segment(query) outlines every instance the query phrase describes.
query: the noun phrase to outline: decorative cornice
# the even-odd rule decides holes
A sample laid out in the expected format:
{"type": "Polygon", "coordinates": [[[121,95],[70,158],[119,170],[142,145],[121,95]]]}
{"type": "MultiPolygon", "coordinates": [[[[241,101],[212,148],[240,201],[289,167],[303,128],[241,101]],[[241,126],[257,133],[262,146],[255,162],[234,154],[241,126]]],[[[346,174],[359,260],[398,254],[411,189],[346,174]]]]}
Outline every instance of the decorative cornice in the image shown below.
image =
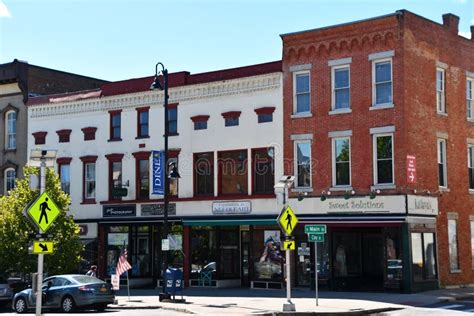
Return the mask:
{"type": "MultiPolygon", "coordinates": [[[[163,91],[148,91],[142,92],[105,97],[93,99],[80,100],[72,102],[52,103],[32,105],[28,109],[30,119],[31,118],[58,116],[69,114],[75,114],[91,112],[106,112],[116,110],[131,108],[136,108],[146,106],[162,106],[163,102],[163,91]]],[[[281,73],[268,74],[237,79],[171,88],[169,92],[170,97],[169,102],[171,104],[191,100],[211,98],[249,93],[259,91],[273,90],[281,87],[281,73]]]]}

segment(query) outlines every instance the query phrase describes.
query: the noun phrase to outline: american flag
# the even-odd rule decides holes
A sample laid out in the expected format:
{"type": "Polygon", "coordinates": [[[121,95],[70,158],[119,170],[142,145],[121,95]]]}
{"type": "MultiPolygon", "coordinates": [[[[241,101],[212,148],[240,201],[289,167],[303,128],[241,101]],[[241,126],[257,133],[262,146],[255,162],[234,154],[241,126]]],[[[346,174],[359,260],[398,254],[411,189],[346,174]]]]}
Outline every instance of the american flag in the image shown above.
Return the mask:
{"type": "Polygon", "coordinates": [[[128,252],[127,254],[127,249],[124,247],[117,263],[116,269],[116,273],[119,277],[121,275],[132,268],[128,261],[127,260],[128,252]]]}

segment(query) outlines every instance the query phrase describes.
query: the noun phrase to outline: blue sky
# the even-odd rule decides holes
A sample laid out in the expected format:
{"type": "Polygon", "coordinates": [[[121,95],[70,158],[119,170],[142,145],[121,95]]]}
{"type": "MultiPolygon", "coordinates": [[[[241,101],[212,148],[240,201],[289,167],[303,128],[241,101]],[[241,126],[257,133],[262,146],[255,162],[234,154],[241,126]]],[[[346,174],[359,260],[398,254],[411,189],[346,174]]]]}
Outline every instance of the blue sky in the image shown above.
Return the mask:
{"type": "Polygon", "coordinates": [[[460,31],[468,35],[470,23],[474,24],[474,0],[413,0],[409,1],[375,0],[356,1],[322,0],[182,0],[167,1],[155,0],[0,0],[0,63],[10,62],[15,58],[37,65],[109,80],[118,80],[153,75],[155,62],[162,61],[170,72],[186,70],[195,73],[260,63],[280,59],[282,50],[280,34],[325,26],[392,13],[399,9],[406,9],[440,23],[442,13],[451,12],[461,17],[460,31]]]}

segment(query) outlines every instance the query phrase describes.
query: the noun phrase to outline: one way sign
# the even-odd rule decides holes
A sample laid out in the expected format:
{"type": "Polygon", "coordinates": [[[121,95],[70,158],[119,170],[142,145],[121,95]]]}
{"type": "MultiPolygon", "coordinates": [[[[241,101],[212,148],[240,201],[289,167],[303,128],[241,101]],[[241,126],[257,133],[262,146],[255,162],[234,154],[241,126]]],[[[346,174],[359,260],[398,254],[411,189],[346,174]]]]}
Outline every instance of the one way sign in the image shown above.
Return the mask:
{"type": "Polygon", "coordinates": [[[417,180],[416,173],[416,157],[412,155],[407,155],[407,163],[406,161],[407,169],[407,183],[415,184],[417,180]]]}
{"type": "Polygon", "coordinates": [[[34,241],[33,246],[33,253],[36,254],[49,254],[53,253],[53,242],[51,241],[34,241]]]}

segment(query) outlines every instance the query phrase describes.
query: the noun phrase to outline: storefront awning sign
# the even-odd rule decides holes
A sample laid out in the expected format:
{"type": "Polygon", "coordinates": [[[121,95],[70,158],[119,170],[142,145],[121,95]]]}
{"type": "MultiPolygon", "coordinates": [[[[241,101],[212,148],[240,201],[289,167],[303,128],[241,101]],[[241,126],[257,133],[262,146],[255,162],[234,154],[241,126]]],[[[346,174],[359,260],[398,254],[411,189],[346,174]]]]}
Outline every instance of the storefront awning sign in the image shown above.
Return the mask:
{"type": "Polygon", "coordinates": [[[293,211],[290,206],[287,206],[280,214],[278,218],[277,219],[278,224],[279,224],[281,229],[287,234],[285,235],[291,236],[292,233],[296,227],[297,223],[298,223],[298,219],[293,211]]]}

